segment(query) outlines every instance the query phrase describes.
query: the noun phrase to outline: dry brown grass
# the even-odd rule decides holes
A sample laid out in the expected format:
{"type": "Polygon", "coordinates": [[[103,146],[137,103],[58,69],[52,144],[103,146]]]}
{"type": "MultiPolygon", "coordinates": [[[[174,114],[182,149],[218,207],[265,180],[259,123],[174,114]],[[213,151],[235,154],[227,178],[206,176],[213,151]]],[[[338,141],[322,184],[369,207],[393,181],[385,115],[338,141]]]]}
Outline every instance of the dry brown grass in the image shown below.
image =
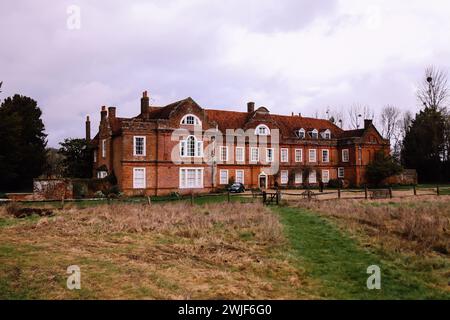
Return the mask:
{"type": "MultiPolygon", "coordinates": [[[[231,299],[310,298],[309,289],[312,285],[296,267],[287,252],[281,226],[276,216],[260,204],[209,204],[202,206],[193,206],[183,203],[147,206],[137,205],[114,205],[79,209],[74,207],[55,211],[55,216],[25,220],[1,227],[0,240],[0,285],[6,286],[2,297],[18,296],[28,298],[98,298],[113,299],[120,298],[181,299],[226,298],[231,299]],[[80,265],[82,276],[82,291],[70,291],[65,288],[66,268],[73,264],[80,265]]],[[[9,219],[5,208],[0,208],[0,218],[9,219]]]]}
{"type": "Polygon", "coordinates": [[[298,206],[319,212],[323,215],[334,218],[342,227],[356,231],[363,231],[379,244],[398,250],[404,251],[411,250],[417,253],[436,253],[448,255],[450,251],[450,197],[424,196],[425,197],[382,200],[345,200],[323,201],[301,202],[298,206]]]}

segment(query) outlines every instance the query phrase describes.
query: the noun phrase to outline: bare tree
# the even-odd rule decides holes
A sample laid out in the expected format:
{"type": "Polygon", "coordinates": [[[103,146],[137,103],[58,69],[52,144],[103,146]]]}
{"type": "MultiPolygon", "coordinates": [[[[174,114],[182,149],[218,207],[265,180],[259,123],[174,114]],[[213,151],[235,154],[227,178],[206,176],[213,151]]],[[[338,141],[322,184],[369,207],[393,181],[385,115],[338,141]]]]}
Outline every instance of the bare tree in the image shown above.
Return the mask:
{"type": "Polygon", "coordinates": [[[369,106],[357,103],[354,104],[349,107],[348,112],[350,127],[353,129],[359,129],[359,128],[363,122],[361,122],[365,119],[373,119],[374,117],[374,112],[369,106]]]}
{"type": "Polygon", "coordinates": [[[447,74],[443,71],[432,66],[426,68],[425,73],[425,78],[419,86],[417,93],[417,99],[421,102],[423,106],[430,108],[444,109],[447,107],[449,95],[449,90],[447,80],[447,74]]]}
{"type": "Polygon", "coordinates": [[[400,117],[401,113],[399,109],[392,105],[387,105],[382,109],[381,116],[381,128],[383,137],[389,140],[395,139],[398,135],[401,124],[400,117]]]}
{"type": "Polygon", "coordinates": [[[0,83],[0,94],[2,92],[1,89],[3,82],[2,80],[0,83]]]}

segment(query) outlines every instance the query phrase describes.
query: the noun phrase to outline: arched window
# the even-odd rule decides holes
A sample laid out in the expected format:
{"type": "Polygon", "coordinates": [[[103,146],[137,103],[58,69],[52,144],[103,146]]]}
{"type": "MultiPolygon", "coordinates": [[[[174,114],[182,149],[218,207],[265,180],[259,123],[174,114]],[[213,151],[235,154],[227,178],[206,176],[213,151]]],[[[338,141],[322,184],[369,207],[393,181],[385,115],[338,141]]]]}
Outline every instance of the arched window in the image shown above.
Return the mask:
{"type": "Polygon", "coordinates": [[[266,125],[262,124],[258,126],[257,126],[255,130],[255,135],[267,136],[270,135],[270,130],[266,125]]]}
{"type": "Polygon", "coordinates": [[[187,137],[187,139],[180,142],[180,156],[183,157],[202,157],[203,155],[203,141],[197,141],[196,137],[191,135],[191,136],[187,137]]]}
{"type": "Polygon", "coordinates": [[[190,114],[188,114],[183,117],[180,123],[184,125],[201,125],[201,121],[200,120],[197,116],[190,114]]]}

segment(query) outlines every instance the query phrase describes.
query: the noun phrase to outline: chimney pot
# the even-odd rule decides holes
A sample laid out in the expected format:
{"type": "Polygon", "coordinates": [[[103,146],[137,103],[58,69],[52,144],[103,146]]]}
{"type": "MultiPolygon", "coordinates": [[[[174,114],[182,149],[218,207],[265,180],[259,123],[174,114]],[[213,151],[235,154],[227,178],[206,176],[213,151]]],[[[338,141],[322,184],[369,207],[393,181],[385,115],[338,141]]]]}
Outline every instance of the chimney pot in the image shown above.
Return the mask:
{"type": "Polygon", "coordinates": [[[250,113],[254,112],[255,104],[254,102],[248,102],[247,105],[247,112],[250,113]]]}

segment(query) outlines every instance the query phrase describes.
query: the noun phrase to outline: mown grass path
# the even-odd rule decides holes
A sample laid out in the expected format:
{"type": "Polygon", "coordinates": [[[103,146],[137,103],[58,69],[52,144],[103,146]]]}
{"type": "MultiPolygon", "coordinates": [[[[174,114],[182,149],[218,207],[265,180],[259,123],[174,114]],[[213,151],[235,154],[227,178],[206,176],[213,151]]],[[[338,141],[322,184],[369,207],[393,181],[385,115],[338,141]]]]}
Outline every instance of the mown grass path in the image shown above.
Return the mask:
{"type": "Polygon", "coordinates": [[[306,270],[306,274],[321,284],[321,288],[315,293],[322,297],[328,299],[450,299],[449,295],[441,291],[436,290],[427,286],[426,281],[414,273],[401,266],[395,264],[391,261],[384,260],[376,254],[360,247],[357,241],[344,234],[334,225],[318,215],[299,208],[280,207],[272,209],[278,213],[285,228],[285,232],[291,244],[293,253],[301,268],[306,270]],[[378,265],[381,269],[381,290],[368,290],[366,284],[368,276],[367,267],[371,265],[378,265]]]}

